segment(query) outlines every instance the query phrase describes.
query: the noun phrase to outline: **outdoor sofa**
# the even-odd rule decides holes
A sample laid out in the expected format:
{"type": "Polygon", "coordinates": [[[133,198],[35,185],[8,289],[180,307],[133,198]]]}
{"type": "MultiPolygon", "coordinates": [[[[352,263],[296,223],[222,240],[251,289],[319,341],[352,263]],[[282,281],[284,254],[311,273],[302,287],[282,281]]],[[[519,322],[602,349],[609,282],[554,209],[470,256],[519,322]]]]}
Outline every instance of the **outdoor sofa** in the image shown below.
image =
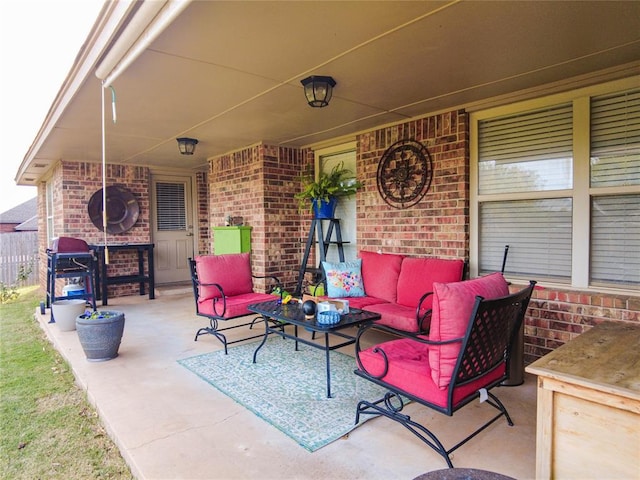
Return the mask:
{"type": "Polygon", "coordinates": [[[382,316],[376,323],[404,332],[421,333],[428,331],[431,317],[433,282],[447,283],[463,281],[466,264],[464,260],[406,256],[398,254],[360,251],[355,261],[334,263],[322,262],[327,289],[327,298],[348,300],[349,306],[378,313],[382,316]]]}

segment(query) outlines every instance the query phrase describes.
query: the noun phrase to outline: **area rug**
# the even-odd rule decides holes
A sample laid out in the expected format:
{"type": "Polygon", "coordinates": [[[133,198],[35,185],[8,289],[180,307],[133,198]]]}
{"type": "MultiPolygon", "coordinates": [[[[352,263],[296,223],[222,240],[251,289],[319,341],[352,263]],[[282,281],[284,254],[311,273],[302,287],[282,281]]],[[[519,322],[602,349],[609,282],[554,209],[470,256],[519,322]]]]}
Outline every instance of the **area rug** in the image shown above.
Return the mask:
{"type": "MultiPolygon", "coordinates": [[[[290,437],[307,450],[312,452],[338,439],[353,430],[357,403],[363,399],[373,400],[383,397],[384,389],[353,374],[356,364],[354,358],[336,351],[331,352],[331,398],[326,398],[326,374],[325,351],[299,343],[299,350],[295,351],[293,341],[272,336],[259,352],[256,365],[251,362],[258,343],[243,344],[229,349],[226,356],[222,350],[177,361],[182,365],[237,402],[290,437]]],[[[365,414],[358,425],[373,417],[365,414]]]]}

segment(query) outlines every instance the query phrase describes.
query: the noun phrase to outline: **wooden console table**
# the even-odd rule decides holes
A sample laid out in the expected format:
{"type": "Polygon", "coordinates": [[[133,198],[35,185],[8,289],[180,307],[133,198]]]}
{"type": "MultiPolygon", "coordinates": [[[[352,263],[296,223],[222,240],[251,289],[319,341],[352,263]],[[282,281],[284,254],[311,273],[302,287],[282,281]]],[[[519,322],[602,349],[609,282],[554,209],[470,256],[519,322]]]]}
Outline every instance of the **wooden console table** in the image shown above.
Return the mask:
{"type": "Polygon", "coordinates": [[[525,371],[538,376],[536,479],[623,479],[640,478],[640,324],[605,322],[595,327],[528,366],[525,371]]]}
{"type": "Polygon", "coordinates": [[[145,295],[145,284],[148,283],[149,295],[149,299],[155,299],[154,259],[153,250],[155,244],[146,244],[133,243],[129,244],[119,244],[107,245],[109,253],[123,251],[137,251],[138,274],[129,275],[108,276],[108,267],[104,253],[105,245],[90,245],[90,247],[96,254],[98,258],[95,275],[96,290],[97,296],[101,298],[103,306],[107,305],[108,299],[107,285],[134,283],[139,283],[140,295],[145,295]],[[148,272],[145,275],[144,264],[144,256],[145,252],[147,257],[148,272]]]}

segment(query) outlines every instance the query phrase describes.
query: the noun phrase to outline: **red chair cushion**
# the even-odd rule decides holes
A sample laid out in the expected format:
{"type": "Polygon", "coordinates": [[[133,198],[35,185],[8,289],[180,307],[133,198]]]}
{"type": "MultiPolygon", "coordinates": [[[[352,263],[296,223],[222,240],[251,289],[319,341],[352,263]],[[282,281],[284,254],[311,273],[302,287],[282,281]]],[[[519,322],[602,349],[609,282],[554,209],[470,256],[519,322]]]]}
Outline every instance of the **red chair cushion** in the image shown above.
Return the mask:
{"type": "Polygon", "coordinates": [[[271,295],[262,293],[248,293],[226,298],[226,309],[223,316],[223,303],[221,299],[217,300],[216,310],[214,310],[214,298],[198,301],[198,314],[228,319],[242,316],[252,314],[247,308],[251,304],[272,300],[275,298],[271,295]]]}
{"type": "MultiPolygon", "coordinates": [[[[462,280],[464,265],[464,260],[429,258],[420,258],[408,257],[403,260],[397,284],[397,303],[404,306],[416,308],[421,297],[425,293],[433,291],[433,282],[439,282],[445,283],[452,282],[458,282],[462,280]]],[[[431,308],[432,300],[432,296],[428,296],[423,305],[425,309],[431,308]]]]}
{"type": "Polygon", "coordinates": [[[366,251],[360,251],[359,256],[362,260],[361,272],[366,295],[370,297],[374,297],[395,303],[397,298],[397,284],[404,256],[396,254],[384,254],[366,251]]]}
{"type": "MultiPolygon", "coordinates": [[[[212,255],[195,256],[197,277],[201,284],[210,284],[215,283],[220,284],[226,297],[234,296],[253,292],[253,284],[251,274],[250,258],[249,253],[242,253],[238,254],[212,255]]],[[[199,286],[199,301],[220,297],[220,291],[215,287],[199,286]]]]}
{"type": "MultiPolygon", "coordinates": [[[[360,352],[359,358],[365,370],[373,375],[380,375],[384,368],[384,360],[382,354],[374,352],[374,348],[382,348],[388,360],[388,372],[382,380],[387,383],[428,403],[446,409],[448,400],[448,391],[437,386],[433,379],[430,361],[430,350],[434,347],[420,343],[412,339],[405,338],[389,341],[360,352]]],[[[454,407],[464,399],[489,383],[501,377],[505,370],[505,366],[503,363],[499,368],[472,382],[456,388],[453,394],[453,403],[454,407]]]]}
{"type": "MultiPolygon", "coordinates": [[[[432,314],[429,336],[430,341],[443,341],[463,337],[466,333],[475,301],[475,297],[479,295],[487,299],[500,298],[509,294],[508,284],[501,273],[496,273],[464,282],[447,283],[434,282],[432,314]]],[[[433,381],[439,388],[444,389],[449,385],[462,343],[453,343],[448,345],[432,346],[429,351],[429,359],[432,370],[433,381]]]]}

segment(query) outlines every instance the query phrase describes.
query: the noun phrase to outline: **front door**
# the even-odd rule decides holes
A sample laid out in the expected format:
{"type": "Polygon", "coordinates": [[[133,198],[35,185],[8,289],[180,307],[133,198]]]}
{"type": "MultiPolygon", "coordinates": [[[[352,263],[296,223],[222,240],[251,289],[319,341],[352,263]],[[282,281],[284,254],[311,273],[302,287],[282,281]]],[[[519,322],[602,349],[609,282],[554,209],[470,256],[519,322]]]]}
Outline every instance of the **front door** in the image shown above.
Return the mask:
{"type": "Polygon", "coordinates": [[[155,281],[157,285],[190,281],[188,258],[193,256],[194,246],[194,236],[192,202],[192,181],[190,176],[176,176],[154,175],[152,179],[152,205],[155,270],[155,281]]]}

